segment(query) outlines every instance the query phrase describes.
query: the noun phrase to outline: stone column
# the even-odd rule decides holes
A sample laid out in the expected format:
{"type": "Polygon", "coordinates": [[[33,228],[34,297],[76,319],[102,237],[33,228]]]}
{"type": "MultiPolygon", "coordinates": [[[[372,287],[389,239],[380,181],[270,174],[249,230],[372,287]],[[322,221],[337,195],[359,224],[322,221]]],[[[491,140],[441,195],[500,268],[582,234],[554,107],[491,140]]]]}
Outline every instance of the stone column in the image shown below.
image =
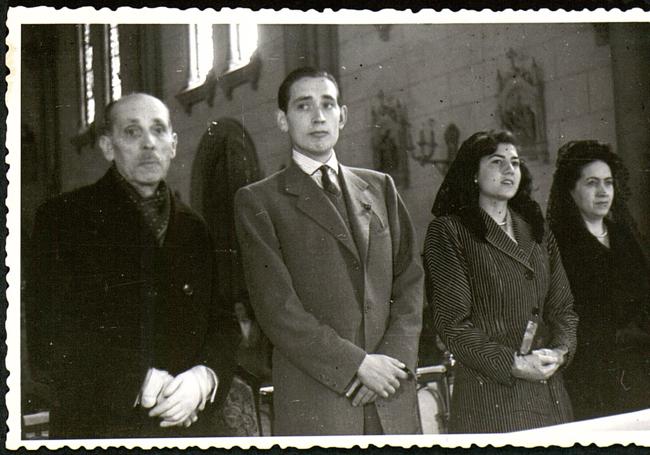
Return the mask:
{"type": "Polygon", "coordinates": [[[609,29],[609,36],[611,49],[614,91],[615,97],[614,104],[615,110],[618,150],[630,173],[630,185],[632,196],[628,204],[639,229],[646,239],[650,238],[650,23],[611,23],[609,29]]]}

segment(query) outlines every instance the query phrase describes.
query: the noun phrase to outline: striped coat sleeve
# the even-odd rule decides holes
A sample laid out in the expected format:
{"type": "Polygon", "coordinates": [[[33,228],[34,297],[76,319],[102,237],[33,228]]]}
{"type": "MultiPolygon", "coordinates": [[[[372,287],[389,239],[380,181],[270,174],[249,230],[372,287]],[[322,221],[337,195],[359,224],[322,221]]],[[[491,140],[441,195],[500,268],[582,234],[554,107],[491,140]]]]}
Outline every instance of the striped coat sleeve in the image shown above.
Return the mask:
{"type": "Polygon", "coordinates": [[[576,346],[576,336],[578,321],[578,316],[573,308],[573,297],[568,279],[561,261],[559,250],[554,235],[548,230],[547,244],[551,274],[550,286],[545,305],[544,319],[550,330],[551,338],[548,348],[553,348],[564,346],[569,350],[565,358],[564,367],[568,364],[575,352],[576,346]]]}
{"type": "Polygon", "coordinates": [[[474,325],[471,318],[473,297],[470,286],[468,266],[464,254],[461,236],[469,233],[461,233],[444,217],[433,220],[429,226],[425,241],[425,264],[430,274],[433,300],[431,301],[435,328],[450,351],[465,365],[505,385],[512,385],[514,381],[511,371],[515,350],[493,341],[484,331],[474,325]]]}

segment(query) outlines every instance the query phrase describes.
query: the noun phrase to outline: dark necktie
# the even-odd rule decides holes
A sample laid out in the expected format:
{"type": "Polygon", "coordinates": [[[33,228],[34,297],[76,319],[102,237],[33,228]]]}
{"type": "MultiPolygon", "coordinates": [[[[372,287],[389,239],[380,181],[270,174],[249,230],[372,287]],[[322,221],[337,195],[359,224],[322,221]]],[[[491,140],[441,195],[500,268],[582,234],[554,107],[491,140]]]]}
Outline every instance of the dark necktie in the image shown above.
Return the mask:
{"type": "Polygon", "coordinates": [[[332,181],[329,174],[327,165],[322,165],[319,169],[321,173],[323,189],[333,195],[337,197],[341,195],[341,191],[338,186],[336,182],[332,181]]]}

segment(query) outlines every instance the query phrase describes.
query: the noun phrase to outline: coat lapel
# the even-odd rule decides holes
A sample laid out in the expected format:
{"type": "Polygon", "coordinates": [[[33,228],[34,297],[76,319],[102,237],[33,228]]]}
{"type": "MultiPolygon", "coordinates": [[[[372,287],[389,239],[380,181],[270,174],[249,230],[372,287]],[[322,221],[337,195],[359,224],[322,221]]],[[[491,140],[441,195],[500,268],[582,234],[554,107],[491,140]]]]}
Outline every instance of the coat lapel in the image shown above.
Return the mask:
{"type": "Polygon", "coordinates": [[[534,243],[530,226],[517,214],[511,209],[511,213],[513,224],[513,229],[517,242],[515,242],[501,229],[491,217],[482,211],[482,215],[487,228],[486,235],[486,241],[515,260],[519,262],[527,268],[532,270],[529,260],[534,243]]]}
{"type": "Polygon", "coordinates": [[[332,235],[339,241],[359,260],[359,254],[353,238],[345,223],[334,206],[328,199],[324,193],[313,180],[296,165],[292,162],[286,171],[285,176],[285,191],[298,197],[296,207],[312,219],[332,235]]]}
{"type": "Polygon", "coordinates": [[[373,199],[367,190],[368,186],[367,182],[362,179],[355,174],[348,168],[339,164],[343,184],[346,190],[344,192],[348,206],[350,222],[359,252],[361,259],[365,264],[367,257],[369,242],[370,225],[372,212],[372,203],[373,199]]]}
{"type": "Polygon", "coordinates": [[[128,201],[127,197],[109,171],[97,184],[97,191],[98,197],[93,206],[88,208],[95,214],[91,218],[95,220],[97,230],[102,232],[101,238],[107,239],[108,244],[138,246],[153,245],[157,244],[155,237],[145,226],[135,206],[128,201]]]}

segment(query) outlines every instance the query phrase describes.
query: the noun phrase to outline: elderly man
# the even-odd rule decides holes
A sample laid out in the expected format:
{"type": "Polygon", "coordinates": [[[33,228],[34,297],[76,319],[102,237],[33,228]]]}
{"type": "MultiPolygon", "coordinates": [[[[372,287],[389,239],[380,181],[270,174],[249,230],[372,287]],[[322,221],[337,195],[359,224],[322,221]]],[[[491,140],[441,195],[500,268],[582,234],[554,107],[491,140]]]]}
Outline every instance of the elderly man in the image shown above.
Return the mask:
{"type": "Polygon", "coordinates": [[[261,181],[240,189],[235,200],[237,226],[250,298],[260,325],[274,346],[272,371],[274,390],[275,433],[284,435],[390,434],[419,432],[414,373],[421,327],[423,278],[414,231],[408,214],[390,176],[373,171],[345,166],[338,162],[334,147],[347,119],[347,108],[340,104],[337,82],[329,73],[302,67],[288,75],[279,89],[277,122],[280,130],[288,134],[292,145],[292,162],[287,168],[261,181]]]}
{"type": "Polygon", "coordinates": [[[176,153],[177,138],[172,129],[168,108],[159,100],[146,94],[130,94],[110,104],[106,109],[105,126],[98,143],[111,168],[98,182],[47,201],[37,212],[33,242],[35,246],[26,282],[28,339],[33,367],[51,381],[57,402],[51,411],[50,437],[65,438],[200,435],[211,434],[206,406],[226,395],[234,364],[234,321],[215,298],[213,251],[205,222],[172,194],[165,181],[170,164],[176,153]]]}

